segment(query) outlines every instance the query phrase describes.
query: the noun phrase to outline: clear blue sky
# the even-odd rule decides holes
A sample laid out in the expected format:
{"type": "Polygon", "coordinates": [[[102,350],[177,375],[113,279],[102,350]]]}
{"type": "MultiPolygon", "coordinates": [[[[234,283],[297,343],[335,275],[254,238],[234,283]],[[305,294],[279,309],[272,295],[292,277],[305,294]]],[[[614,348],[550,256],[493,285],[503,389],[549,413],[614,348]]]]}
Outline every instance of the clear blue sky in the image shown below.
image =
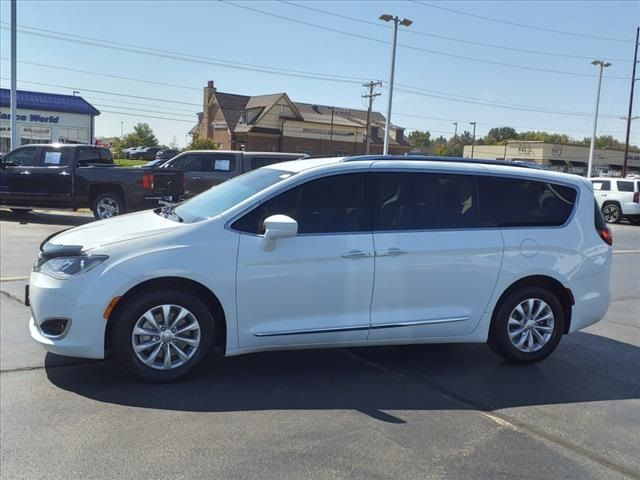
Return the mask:
{"type": "MultiPolygon", "coordinates": [[[[567,133],[576,138],[589,137],[597,71],[588,59],[609,59],[614,65],[606,70],[603,83],[598,134],[608,133],[623,141],[625,123],[616,117],[626,116],[635,29],[640,20],[640,2],[586,2],[492,1],[428,2],[432,7],[413,2],[353,1],[341,2],[293,0],[300,5],[372,22],[367,24],[276,1],[234,2],[237,6],[213,1],[18,1],[18,26],[89,37],[106,41],[91,45],[18,32],[18,54],[21,61],[179,85],[175,87],[100,76],[20,63],[18,88],[63,93],[76,91],[104,112],[96,121],[99,136],[119,135],[121,120],[126,133],[137,121],[146,121],[154,128],[161,142],[182,144],[202,101],[202,86],[213,79],[219,91],[255,95],[286,91],[294,101],[362,108],[360,84],[242,70],[210,63],[217,61],[261,65],[271,69],[291,69],[368,80],[388,80],[391,30],[377,19],[383,12],[411,18],[415,24],[400,30],[395,82],[422,89],[422,95],[395,90],[393,122],[411,129],[430,130],[433,135],[453,135],[452,121],[459,121],[459,133],[477,120],[479,136],[495,125],[567,133]],[[179,53],[175,59],[99,47],[108,41],[179,53]],[[533,106],[537,109],[584,113],[583,117],[495,107],[465,101],[533,106]],[[488,20],[445,10],[434,6],[572,34],[568,35],[488,20]],[[440,37],[564,55],[551,56],[462,43],[440,37]],[[330,31],[242,8],[238,5],[338,30],[330,31]],[[88,91],[92,90],[182,102],[172,103],[88,91]],[[107,111],[175,118],[170,121],[107,111]],[[586,76],[539,71],[535,69],[571,72],[586,76]],[[520,68],[481,62],[486,61],[525,66],[520,68]],[[25,81],[64,86],[60,87],[36,85],[25,81]],[[343,35],[342,31],[372,39],[343,35]]],[[[2,87],[9,87],[9,31],[3,28],[0,39],[2,87]]],[[[10,2],[1,0],[0,19],[4,28],[10,20],[10,2]]],[[[632,130],[632,143],[640,143],[640,119],[632,130]]],[[[374,109],[385,112],[386,92],[374,103],[374,109]]],[[[635,101],[635,115],[640,115],[640,101],[635,101]]]]}

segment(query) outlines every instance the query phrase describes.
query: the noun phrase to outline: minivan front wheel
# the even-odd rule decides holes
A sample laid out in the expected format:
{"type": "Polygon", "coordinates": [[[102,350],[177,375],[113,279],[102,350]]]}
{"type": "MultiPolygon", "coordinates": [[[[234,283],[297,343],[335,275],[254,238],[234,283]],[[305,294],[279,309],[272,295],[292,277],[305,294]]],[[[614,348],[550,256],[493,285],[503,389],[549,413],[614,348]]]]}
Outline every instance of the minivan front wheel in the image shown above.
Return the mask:
{"type": "Polygon", "coordinates": [[[558,298],[551,292],[545,288],[539,287],[524,287],[513,292],[504,299],[498,306],[492,322],[489,338],[489,345],[493,351],[507,360],[514,363],[534,363],[542,360],[551,354],[557,346],[564,330],[564,313],[558,298]]]}
{"type": "Polygon", "coordinates": [[[113,331],[113,348],[116,359],[128,372],[145,381],[161,383],[175,380],[184,375],[197,365],[211,348],[213,337],[213,318],[207,306],[197,297],[187,292],[162,289],[144,294],[128,302],[113,320],[117,323],[113,331]]]}

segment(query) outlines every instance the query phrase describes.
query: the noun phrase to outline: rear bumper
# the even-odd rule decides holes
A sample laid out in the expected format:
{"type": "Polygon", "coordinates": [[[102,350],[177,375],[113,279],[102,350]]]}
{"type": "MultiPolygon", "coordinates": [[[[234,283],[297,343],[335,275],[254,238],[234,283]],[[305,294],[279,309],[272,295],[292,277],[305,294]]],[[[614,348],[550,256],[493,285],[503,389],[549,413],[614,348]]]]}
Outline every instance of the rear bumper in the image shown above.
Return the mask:
{"type": "Polygon", "coordinates": [[[578,331],[596,323],[604,317],[608,309],[611,298],[609,282],[610,274],[610,265],[607,269],[592,275],[570,282],[567,286],[573,294],[575,301],[572,310],[572,315],[569,333],[578,331]]]}
{"type": "Polygon", "coordinates": [[[622,214],[625,216],[640,216],[640,204],[638,203],[623,203],[621,207],[622,207],[622,214]]]}

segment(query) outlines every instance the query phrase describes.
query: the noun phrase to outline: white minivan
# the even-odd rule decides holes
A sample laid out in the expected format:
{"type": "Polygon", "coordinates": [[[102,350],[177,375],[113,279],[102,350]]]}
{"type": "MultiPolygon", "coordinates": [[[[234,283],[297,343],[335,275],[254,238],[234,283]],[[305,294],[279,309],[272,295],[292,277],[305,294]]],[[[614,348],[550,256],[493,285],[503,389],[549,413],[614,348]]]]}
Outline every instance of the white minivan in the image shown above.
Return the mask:
{"type": "Polygon", "coordinates": [[[213,349],[229,356],[268,350],[434,343],[488,343],[496,353],[515,363],[534,363],[546,357],[557,347],[562,335],[580,330],[602,319],[608,309],[612,237],[595,202],[591,183],[578,176],[489,162],[440,160],[430,158],[369,156],[299,160],[267,166],[230,180],[176,206],[126,215],[61,232],[45,240],[31,274],[28,295],[32,313],[30,332],[50,353],[99,359],[110,351],[124,368],[142,379],[157,382],[173,380],[187,373],[213,349]]]}

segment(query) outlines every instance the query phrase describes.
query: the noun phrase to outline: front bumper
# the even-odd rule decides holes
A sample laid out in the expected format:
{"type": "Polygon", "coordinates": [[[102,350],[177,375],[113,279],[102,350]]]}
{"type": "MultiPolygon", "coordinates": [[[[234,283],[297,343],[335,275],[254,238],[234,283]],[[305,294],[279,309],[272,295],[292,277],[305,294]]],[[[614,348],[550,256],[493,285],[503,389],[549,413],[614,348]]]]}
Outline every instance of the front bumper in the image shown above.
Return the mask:
{"type": "Polygon", "coordinates": [[[134,280],[107,266],[101,265],[90,271],[68,280],[58,280],[37,272],[32,272],[29,285],[29,299],[31,310],[29,326],[31,337],[49,352],[66,356],[96,359],[104,359],[105,330],[107,321],[103,317],[104,311],[114,297],[122,295],[132,286],[134,280]],[[70,320],[69,328],[61,338],[49,337],[43,333],[40,326],[46,319],[63,318],[70,320]]]}

